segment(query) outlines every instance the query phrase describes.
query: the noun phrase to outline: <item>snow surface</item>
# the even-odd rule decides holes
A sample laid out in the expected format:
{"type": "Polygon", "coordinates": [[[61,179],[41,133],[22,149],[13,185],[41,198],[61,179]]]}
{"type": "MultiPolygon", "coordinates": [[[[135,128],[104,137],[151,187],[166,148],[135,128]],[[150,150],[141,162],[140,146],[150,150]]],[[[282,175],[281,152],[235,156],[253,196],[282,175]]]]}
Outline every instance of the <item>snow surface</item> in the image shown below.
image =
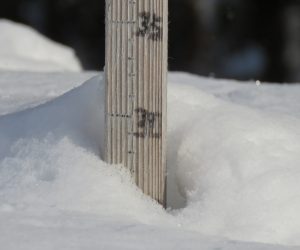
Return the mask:
{"type": "Polygon", "coordinates": [[[39,71],[43,72],[64,71],[81,71],[81,65],[73,50],[67,47],[50,40],[31,28],[22,24],[20,24],[4,19],[0,19],[0,69],[20,71],[39,71]]]}
{"type": "Polygon", "coordinates": [[[101,74],[81,84],[96,73],[77,74],[0,72],[0,234],[0,249],[48,250],[53,249],[207,249],[237,250],[300,249],[300,187],[299,150],[300,146],[299,105],[296,100],[300,95],[300,86],[269,85],[208,79],[180,73],[170,73],[168,104],[169,113],[168,124],[168,204],[170,208],[167,212],[139,191],[131,181],[128,173],[120,166],[108,166],[101,159],[104,123],[104,86],[101,74]],[[271,245],[253,242],[271,243],[271,245]]]}

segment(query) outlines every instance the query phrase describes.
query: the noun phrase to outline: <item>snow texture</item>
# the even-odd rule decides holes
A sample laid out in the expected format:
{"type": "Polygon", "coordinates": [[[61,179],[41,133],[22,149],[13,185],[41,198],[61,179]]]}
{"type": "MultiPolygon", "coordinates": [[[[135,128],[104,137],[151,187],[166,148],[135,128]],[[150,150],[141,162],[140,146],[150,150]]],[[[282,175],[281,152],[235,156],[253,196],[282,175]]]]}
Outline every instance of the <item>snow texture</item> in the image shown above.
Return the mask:
{"type": "MultiPolygon", "coordinates": [[[[168,205],[173,208],[166,211],[139,191],[132,182],[128,173],[120,166],[109,166],[101,160],[104,123],[104,85],[101,74],[81,85],[76,80],[72,91],[71,82],[79,75],[65,75],[65,85],[61,74],[38,74],[39,84],[35,73],[5,73],[5,83],[0,83],[3,93],[10,92],[11,102],[18,99],[21,92],[30,93],[36,97],[36,103],[30,102],[30,98],[8,106],[11,111],[0,116],[0,244],[8,249],[197,249],[276,249],[299,249],[295,247],[286,247],[276,244],[299,245],[300,225],[298,212],[300,207],[298,156],[299,140],[299,116],[293,115],[289,105],[285,114],[282,107],[277,109],[274,101],[253,104],[253,99],[241,98],[246,95],[257,96],[265,92],[265,99],[274,100],[285,86],[244,84],[227,81],[218,81],[181,74],[170,74],[169,100],[168,205]],[[275,245],[236,242],[231,240],[271,243],[275,245]],[[58,79],[55,92],[52,88],[55,84],[48,79],[58,79]]],[[[294,87],[279,100],[283,103],[292,101],[298,90],[294,87]]],[[[0,106],[7,101],[1,94],[0,106]]],[[[90,77],[86,73],[77,79],[90,77]]]]}
{"type": "Polygon", "coordinates": [[[78,59],[77,59],[73,50],[65,46],[61,45],[42,36],[30,27],[4,19],[0,19],[0,69],[6,70],[23,71],[39,71],[43,72],[64,71],[81,71],[81,65],[78,59]]]}

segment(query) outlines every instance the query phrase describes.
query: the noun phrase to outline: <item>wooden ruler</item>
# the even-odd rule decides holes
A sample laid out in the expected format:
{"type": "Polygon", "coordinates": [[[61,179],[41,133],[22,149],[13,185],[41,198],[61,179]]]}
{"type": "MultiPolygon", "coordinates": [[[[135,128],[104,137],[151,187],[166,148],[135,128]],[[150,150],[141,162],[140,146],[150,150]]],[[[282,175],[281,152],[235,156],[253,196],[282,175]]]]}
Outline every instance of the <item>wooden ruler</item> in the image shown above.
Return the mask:
{"type": "Polygon", "coordinates": [[[122,164],[130,170],[136,183],[145,193],[164,205],[166,201],[166,133],[167,89],[167,64],[168,0],[106,0],[106,65],[105,69],[106,79],[106,159],[109,164],[122,164]]]}

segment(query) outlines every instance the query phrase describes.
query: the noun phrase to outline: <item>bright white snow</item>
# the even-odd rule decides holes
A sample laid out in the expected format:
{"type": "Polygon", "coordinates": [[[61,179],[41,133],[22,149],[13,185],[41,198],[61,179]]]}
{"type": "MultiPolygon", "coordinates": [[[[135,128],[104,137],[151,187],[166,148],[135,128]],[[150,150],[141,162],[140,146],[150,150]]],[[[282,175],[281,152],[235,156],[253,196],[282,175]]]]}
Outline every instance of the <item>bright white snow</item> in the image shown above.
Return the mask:
{"type": "Polygon", "coordinates": [[[293,106],[291,102],[295,102],[295,93],[299,93],[300,86],[291,87],[289,94],[285,90],[286,86],[269,85],[257,87],[254,83],[244,84],[226,81],[220,82],[215,82],[215,86],[219,85],[220,89],[212,90],[213,82],[202,79],[195,80],[189,85],[187,76],[185,83],[170,85],[169,110],[170,115],[169,124],[169,159],[177,168],[176,176],[180,190],[187,198],[187,207],[178,213],[178,217],[182,219],[184,225],[204,233],[226,236],[232,239],[291,244],[300,244],[300,218],[297,213],[300,209],[300,121],[298,113],[298,102],[293,106]],[[264,92],[264,102],[258,103],[264,92]],[[222,88],[229,88],[224,93],[220,92],[222,88]],[[278,96],[277,103],[273,100],[278,96]],[[247,100],[246,95],[252,96],[247,100]]]}
{"type": "MultiPolygon", "coordinates": [[[[0,119],[0,244],[10,249],[54,249],[163,249],[214,249],[286,249],[282,246],[255,245],[229,241],[221,238],[278,244],[299,245],[299,217],[297,213],[300,207],[298,157],[299,139],[298,115],[292,115],[292,105],[277,110],[272,103],[267,106],[267,99],[273,100],[283,87],[274,85],[256,87],[254,83],[244,84],[226,81],[215,81],[182,74],[171,74],[169,88],[169,151],[168,155],[169,189],[169,206],[185,208],[167,212],[139,192],[130,180],[128,173],[119,166],[107,166],[99,157],[102,151],[104,121],[103,116],[103,98],[104,86],[101,75],[70,91],[71,81],[79,75],[66,75],[64,85],[61,77],[54,92],[49,78],[58,79],[62,74],[39,74],[40,84],[36,83],[36,73],[5,73],[6,84],[0,83],[2,92],[10,91],[11,100],[19,98],[21,90],[36,96],[36,103],[30,102],[30,98],[9,108],[12,112],[4,112],[0,119]],[[265,95],[265,104],[253,105],[253,100],[239,103],[239,99],[251,89],[258,92],[264,91],[270,89],[265,95]],[[230,100],[230,93],[241,93],[230,100]],[[49,102],[40,106],[44,99],[49,102]]],[[[290,92],[286,92],[282,102],[287,102],[298,91],[295,86],[290,92]]],[[[0,107],[7,102],[0,94],[0,107]]],[[[82,79],[89,75],[81,75],[82,79]]],[[[75,80],[74,86],[79,86],[75,80]]]]}
{"type": "Polygon", "coordinates": [[[61,45],[42,36],[30,27],[4,19],[0,19],[0,69],[19,71],[35,71],[47,72],[60,71],[81,71],[81,65],[78,59],[77,59],[73,50],[65,46],[61,45]]]}

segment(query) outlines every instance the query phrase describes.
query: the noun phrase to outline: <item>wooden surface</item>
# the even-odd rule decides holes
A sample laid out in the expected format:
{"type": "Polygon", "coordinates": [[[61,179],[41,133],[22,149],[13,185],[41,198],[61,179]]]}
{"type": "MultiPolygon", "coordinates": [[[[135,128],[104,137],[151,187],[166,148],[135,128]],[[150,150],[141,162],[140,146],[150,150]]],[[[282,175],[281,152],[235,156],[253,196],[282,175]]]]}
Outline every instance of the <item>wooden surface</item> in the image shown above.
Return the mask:
{"type": "Polygon", "coordinates": [[[145,193],[164,205],[166,201],[166,142],[167,64],[168,0],[106,0],[106,65],[105,69],[106,77],[106,159],[109,164],[122,164],[130,170],[136,183],[145,193]]]}

